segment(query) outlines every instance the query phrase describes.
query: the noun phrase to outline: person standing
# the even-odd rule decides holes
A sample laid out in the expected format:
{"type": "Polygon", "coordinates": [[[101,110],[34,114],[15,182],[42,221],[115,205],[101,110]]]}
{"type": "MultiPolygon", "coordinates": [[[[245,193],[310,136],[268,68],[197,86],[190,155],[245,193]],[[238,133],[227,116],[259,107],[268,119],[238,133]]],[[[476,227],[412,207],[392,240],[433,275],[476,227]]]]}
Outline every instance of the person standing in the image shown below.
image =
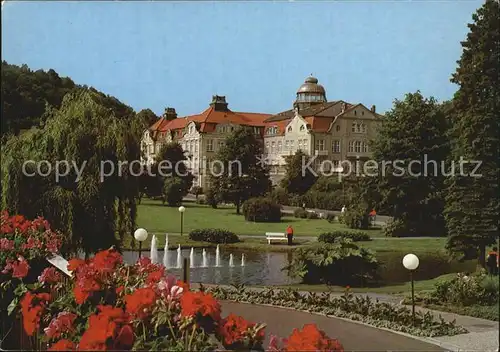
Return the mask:
{"type": "Polygon", "coordinates": [[[343,215],[346,211],[346,206],[344,205],[341,210],[341,214],[343,215]]]}
{"type": "Polygon", "coordinates": [[[288,245],[290,246],[292,245],[293,235],[293,229],[291,225],[288,225],[287,230],[286,228],[286,233],[288,241],[288,245]]]}
{"type": "Polygon", "coordinates": [[[487,266],[489,270],[490,275],[498,275],[498,249],[497,247],[493,247],[491,252],[488,254],[487,261],[487,266]]]}

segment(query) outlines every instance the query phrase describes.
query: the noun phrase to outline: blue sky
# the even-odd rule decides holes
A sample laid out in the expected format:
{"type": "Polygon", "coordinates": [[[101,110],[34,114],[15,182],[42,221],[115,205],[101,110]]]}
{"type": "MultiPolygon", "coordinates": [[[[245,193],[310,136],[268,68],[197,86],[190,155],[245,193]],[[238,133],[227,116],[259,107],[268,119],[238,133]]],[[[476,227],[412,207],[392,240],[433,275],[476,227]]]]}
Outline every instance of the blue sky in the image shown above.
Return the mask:
{"type": "Polygon", "coordinates": [[[379,112],[390,109],[394,99],[403,97],[405,93],[421,90],[423,94],[441,100],[451,98],[457,87],[448,81],[461,54],[460,41],[465,38],[472,13],[482,5],[482,1],[454,1],[438,1],[236,2],[44,2],[40,1],[4,3],[2,13],[2,59],[13,64],[26,64],[33,69],[54,69],[61,75],[71,77],[76,83],[88,85],[114,96],[135,109],[150,108],[160,115],[166,106],[174,107],[181,116],[200,112],[207,107],[213,94],[226,95],[230,108],[236,111],[275,113],[291,108],[297,88],[311,72],[326,89],[328,99],[376,105],[379,112]]]}

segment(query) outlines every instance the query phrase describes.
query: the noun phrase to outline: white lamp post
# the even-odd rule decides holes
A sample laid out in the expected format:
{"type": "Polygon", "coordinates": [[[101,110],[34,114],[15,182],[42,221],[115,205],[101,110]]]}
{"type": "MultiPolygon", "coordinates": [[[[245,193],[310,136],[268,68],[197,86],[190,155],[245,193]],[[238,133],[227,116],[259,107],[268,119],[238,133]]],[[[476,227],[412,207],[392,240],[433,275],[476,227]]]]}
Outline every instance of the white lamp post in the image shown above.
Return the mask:
{"type": "Polygon", "coordinates": [[[143,228],[138,228],[134,233],[134,237],[139,243],[139,259],[141,256],[142,242],[146,240],[148,237],[148,232],[143,228]]]}
{"type": "Polygon", "coordinates": [[[180,214],[180,231],[182,237],[183,234],[183,213],[185,212],[185,208],[184,206],[180,206],[178,209],[178,210],[180,214]]]}
{"type": "Polygon", "coordinates": [[[412,314],[413,324],[415,324],[415,308],[414,289],[414,285],[413,272],[418,268],[419,264],[419,260],[417,256],[413,254],[408,254],[406,255],[405,255],[402,262],[404,267],[410,271],[411,285],[412,307],[412,314]]]}

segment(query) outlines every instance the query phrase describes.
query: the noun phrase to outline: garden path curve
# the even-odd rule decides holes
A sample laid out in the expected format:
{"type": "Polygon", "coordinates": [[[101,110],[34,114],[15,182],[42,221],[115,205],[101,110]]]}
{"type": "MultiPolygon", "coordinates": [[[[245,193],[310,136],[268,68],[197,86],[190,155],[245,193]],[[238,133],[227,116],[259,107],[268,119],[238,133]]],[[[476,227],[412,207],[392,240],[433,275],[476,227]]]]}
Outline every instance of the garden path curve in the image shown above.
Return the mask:
{"type": "Polygon", "coordinates": [[[266,324],[266,339],[264,347],[268,347],[269,339],[271,334],[281,337],[288,337],[294,328],[302,328],[303,324],[314,323],[329,336],[333,338],[337,338],[343,345],[346,351],[446,351],[441,347],[408,337],[383,330],[330,317],[323,316],[300,311],[292,310],[282,308],[223,301],[222,306],[223,316],[232,313],[243,316],[247,320],[266,324]]]}

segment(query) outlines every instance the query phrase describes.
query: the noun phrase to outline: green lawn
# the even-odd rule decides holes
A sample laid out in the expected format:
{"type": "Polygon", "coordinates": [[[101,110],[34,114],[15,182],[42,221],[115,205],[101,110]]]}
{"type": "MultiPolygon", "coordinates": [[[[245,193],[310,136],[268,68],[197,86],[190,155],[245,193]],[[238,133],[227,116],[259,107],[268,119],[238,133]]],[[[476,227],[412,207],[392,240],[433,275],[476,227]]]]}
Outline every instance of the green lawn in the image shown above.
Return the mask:
{"type": "MultiPolygon", "coordinates": [[[[234,207],[221,207],[217,209],[191,202],[186,202],[183,204],[185,208],[183,232],[186,234],[195,229],[208,228],[220,228],[229,230],[238,235],[263,235],[267,232],[284,232],[289,224],[293,226],[295,236],[316,236],[322,233],[337,230],[350,230],[342,224],[336,223],[330,223],[323,219],[312,220],[306,219],[298,219],[291,216],[287,216],[283,217],[281,223],[261,223],[247,222],[242,215],[237,215],[234,207]]],[[[139,207],[137,221],[138,226],[145,228],[149,233],[172,234],[180,233],[180,214],[177,207],[173,207],[163,206],[160,201],[155,201],[144,198],[139,207]]],[[[380,229],[368,230],[373,237],[381,237],[383,235],[380,229]]]]}
{"type": "Polygon", "coordinates": [[[415,238],[382,238],[378,239],[376,238],[368,242],[357,242],[358,245],[371,249],[379,253],[384,252],[406,252],[418,255],[428,253],[434,253],[443,251],[443,255],[445,255],[444,253],[446,238],[427,238],[423,239],[415,238]]]}

